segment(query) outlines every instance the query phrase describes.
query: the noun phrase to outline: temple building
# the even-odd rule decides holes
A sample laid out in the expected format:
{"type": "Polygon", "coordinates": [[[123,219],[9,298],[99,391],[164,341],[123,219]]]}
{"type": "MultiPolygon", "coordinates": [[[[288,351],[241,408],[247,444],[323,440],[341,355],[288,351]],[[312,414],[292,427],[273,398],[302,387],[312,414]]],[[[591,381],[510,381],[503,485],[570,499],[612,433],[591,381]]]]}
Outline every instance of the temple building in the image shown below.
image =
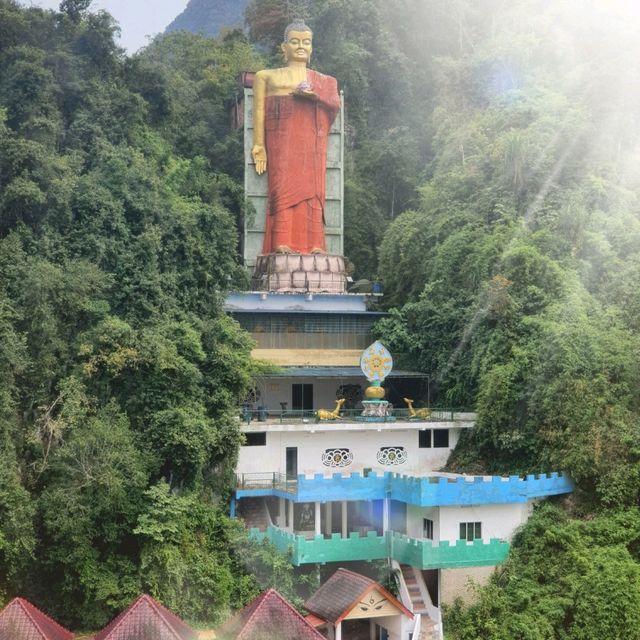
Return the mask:
{"type": "MultiPolygon", "coordinates": [[[[269,184],[256,165],[250,139],[255,142],[252,76],[244,75],[236,115],[245,132],[245,193],[256,215],[244,226],[244,263],[252,272],[252,291],[229,294],[225,308],[256,341],[253,356],[274,366],[257,380],[253,394],[241,400],[238,412],[245,438],[237,465],[237,484],[230,512],[243,518],[255,540],[269,539],[296,566],[320,564],[335,570],[324,593],[305,603],[318,629],[331,639],[351,637],[340,626],[361,593],[374,586],[351,571],[367,561],[386,561],[394,571],[398,599],[376,590],[372,601],[383,601],[387,612],[369,625],[369,637],[378,640],[443,639],[440,605],[467,595],[468,578],[482,583],[507,556],[513,534],[528,518],[536,501],[572,491],[571,480],[559,474],[500,477],[453,474],[442,471],[462,432],[475,426],[475,413],[431,408],[429,375],[393,366],[393,354],[373,338],[374,323],[386,314],[376,309],[380,290],[373,285],[366,294],[353,290],[342,253],[344,122],[339,112],[328,135],[326,174],[326,252],[303,254],[292,252],[260,253],[270,208],[269,184]],[[333,604],[336,589],[346,591],[333,604]]],[[[271,122],[266,133],[278,125],[271,122]]]]}
{"type": "MultiPolygon", "coordinates": [[[[298,294],[267,293],[230,295],[227,309],[254,335],[258,326],[270,332],[255,350],[264,358],[263,344],[285,342],[288,348],[273,352],[279,368],[257,380],[254,394],[238,409],[245,441],[240,451],[232,513],[243,518],[256,540],[268,539],[297,566],[319,564],[347,568],[365,561],[381,560],[390,562],[398,581],[399,602],[413,615],[399,624],[396,619],[381,619],[375,628],[376,638],[409,640],[417,625],[428,640],[443,638],[440,605],[467,595],[468,577],[482,583],[508,555],[510,537],[527,519],[536,500],[572,491],[571,480],[559,474],[502,477],[458,475],[441,471],[463,430],[474,428],[475,413],[409,407],[404,401],[427,389],[427,380],[417,372],[390,370],[383,382],[390,400],[366,400],[371,381],[353,359],[369,350],[342,348],[370,339],[370,325],[360,321],[347,340],[338,332],[324,334],[325,349],[291,348],[296,342],[305,345],[321,338],[311,335],[345,313],[347,300],[355,315],[366,313],[366,296],[345,294],[341,300],[330,294],[315,294],[312,300],[298,294]],[[320,309],[325,308],[325,317],[311,323],[298,318],[322,317],[320,309]],[[294,318],[291,331],[286,330],[286,317],[294,318]],[[248,300],[254,305],[256,318],[251,318],[248,300]],[[331,358],[341,364],[331,367],[331,358]],[[301,307],[294,312],[288,305],[301,307]]],[[[374,351],[383,345],[373,342],[374,351]]]]}

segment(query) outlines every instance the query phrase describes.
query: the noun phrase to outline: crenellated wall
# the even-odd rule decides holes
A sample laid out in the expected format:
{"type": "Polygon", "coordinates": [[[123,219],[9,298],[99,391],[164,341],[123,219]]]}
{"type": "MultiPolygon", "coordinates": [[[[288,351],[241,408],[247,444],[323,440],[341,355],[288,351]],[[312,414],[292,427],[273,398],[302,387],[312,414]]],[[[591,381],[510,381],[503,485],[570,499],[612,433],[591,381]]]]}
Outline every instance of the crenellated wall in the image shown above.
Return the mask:
{"type": "Polygon", "coordinates": [[[488,542],[477,540],[469,543],[461,540],[452,545],[447,540],[436,544],[430,541],[411,538],[392,532],[379,536],[373,531],[363,537],[353,531],[346,539],[337,534],[327,538],[319,536],[309,539],[270,526],[265,533],[255,529],[250,529],[250,536],[259,541],[267,538],[283,553],[287,553],[292,564],[298,566],[302,564],[391,559],[423,569],[454,568],[473,566],[492,566],[503,562],[507,557],[510,545],[503,540],[493,539],[488,542]]]}
{"type": "Polygon", "coordinates": [[[558,473],[535,475],[502,477],[498,476],[465,476],[449,477],[437,476],[417,477],[386,472],[381,475],[373,472],[366,476],[356,473],[345,475],[337,473],[330,476],[319,474],[310,477],[298,475],[297,489],[284,491],[275,486],[269,489],[238,489],[236,493],[238,498],[253,496],[275,495],[299,502],[321,502],[347,500],[372,500],[388,498],[411,505],[422,507],[525,503],[536,498],[573,492],[573,484],[569,477],[558,473]]]}

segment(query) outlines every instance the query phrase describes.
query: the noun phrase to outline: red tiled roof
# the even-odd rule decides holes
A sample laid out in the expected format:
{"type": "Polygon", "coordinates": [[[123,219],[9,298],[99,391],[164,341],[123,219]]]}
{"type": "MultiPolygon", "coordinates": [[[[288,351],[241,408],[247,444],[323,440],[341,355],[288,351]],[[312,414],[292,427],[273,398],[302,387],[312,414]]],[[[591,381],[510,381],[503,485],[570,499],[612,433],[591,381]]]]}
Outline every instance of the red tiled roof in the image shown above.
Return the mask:
{"type": "Polygon", "coordinates": [[[143,640],[197,640],[197,634],[179,618],[148,595],[142,595],[107,626],[95,636],[95,640],[143,640]]]}
{"type": "Polygon", "coordinates": [[[327,640],[312,626],[295,610],[293,606],[274,589],[269,589],[260,595],[217,630],[217,637],[223,640],[327,640]]]}
{"type": "Polygon", "coordinates": [[[371,589],[375,588],[381,593],[395,606],[406,615],[412,618],[413,614],[392,595],[388,592],[378,583],[367,577],[340,567],[303,605],[311,613],[335,625],[347,616],[362,597],[371,589]]]}
{"type": "Polygon", "coordinates": [[[65,629],[26,600],[18,597],[9,602],[0,612],[0,640],[73,640],[74,634],[65,629]]]}

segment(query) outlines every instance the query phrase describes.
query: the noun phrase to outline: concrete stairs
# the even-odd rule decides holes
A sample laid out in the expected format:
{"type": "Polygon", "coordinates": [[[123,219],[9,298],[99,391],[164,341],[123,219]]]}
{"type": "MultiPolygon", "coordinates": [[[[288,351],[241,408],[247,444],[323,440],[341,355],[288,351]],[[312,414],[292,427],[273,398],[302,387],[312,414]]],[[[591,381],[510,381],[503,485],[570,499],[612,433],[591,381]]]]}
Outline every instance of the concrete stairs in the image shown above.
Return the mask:
{"type": "Polygon", "coordinates": [[[257,497],[248,497],[241,499],[238,503],[237,513],[239,517],[243,519],[248,529],[256,528],[263,532],[271,525],[271,521],[266,504],[263,498],[257,497]]]}
{"type": "Polygon", "coordinates": [[[419,580],[423,577],[418,573],[409,565],[402,564],[400,567],[402,574],[402,578],[406,586],[412,604],[411,609],[414,614],[420,614],[421,618],[421,625],[419,638],[414,640],[440,640],[440,633],[438,632],[436,623],[433,619],[429,617],[427,605],[424,600],[422,593],[427,591],[424,583],[420,585],[419,580]]]}
{"type": "Polygon", "coordinates": [[[412,566],[404,564],[400,566],[405,584],[406,584],[412,604],[412,609],[413,613],[426,614],[427,610],[426,604],[423,599],[420,588],[412,566]]]}
{"type": "Polygon", "coordinates": [[[426,617],[424,614],[422,618],[422,623],[419,640],[440,640],[440,635],[436,627],[436,623],[430,618],[426,617]]]}

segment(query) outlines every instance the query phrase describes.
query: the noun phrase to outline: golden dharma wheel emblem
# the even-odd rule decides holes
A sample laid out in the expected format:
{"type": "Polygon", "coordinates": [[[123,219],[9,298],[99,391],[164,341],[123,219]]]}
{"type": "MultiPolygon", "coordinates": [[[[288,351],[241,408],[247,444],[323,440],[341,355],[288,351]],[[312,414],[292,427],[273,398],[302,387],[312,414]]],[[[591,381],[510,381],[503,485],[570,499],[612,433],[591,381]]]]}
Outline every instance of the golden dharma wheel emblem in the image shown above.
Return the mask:
{"type": "Polygon", "coordinates": [[[384,345],[377,340],[365,350],[361,356],[360,365],[361,369],[366,377],[370,382],[382,382],[389,374],[393,367],[393,361],[391,355],[384,345]]]}

